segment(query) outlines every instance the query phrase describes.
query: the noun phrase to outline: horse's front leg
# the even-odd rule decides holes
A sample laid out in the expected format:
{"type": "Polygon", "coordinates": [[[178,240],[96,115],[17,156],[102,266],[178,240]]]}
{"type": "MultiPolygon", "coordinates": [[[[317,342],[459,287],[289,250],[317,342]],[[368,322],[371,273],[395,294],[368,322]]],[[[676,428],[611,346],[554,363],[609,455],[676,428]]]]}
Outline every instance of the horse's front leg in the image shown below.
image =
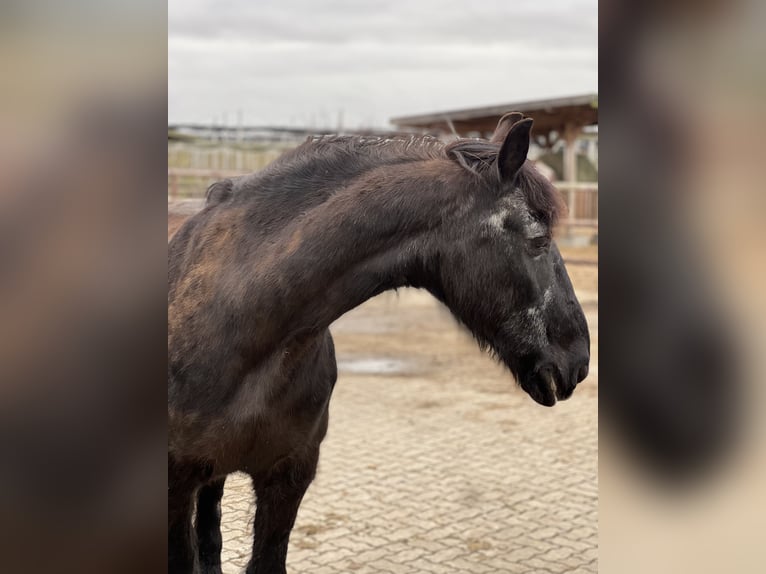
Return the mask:
{"type": "Polygon", "coordinates": [[[302,499],[316,472],[319,450],[318,445],[296,457],[291,457],[282,461],[266,476],[252,477],[256,495],[256,512],[254,524],[254,541],[252,558],[246,570],[247,574],[284,574],[289,538],[302,499]]]}
{"type": "Polygon", "coordinates": [[[221,574],[221,560],[222,540],[220,528],[221,518],[221,501],[223,493],[225,477],[211,482],[201,487],[197,496],[197,508],[195,526],[197,539],[199,563],[201,574],[221,574]]]}

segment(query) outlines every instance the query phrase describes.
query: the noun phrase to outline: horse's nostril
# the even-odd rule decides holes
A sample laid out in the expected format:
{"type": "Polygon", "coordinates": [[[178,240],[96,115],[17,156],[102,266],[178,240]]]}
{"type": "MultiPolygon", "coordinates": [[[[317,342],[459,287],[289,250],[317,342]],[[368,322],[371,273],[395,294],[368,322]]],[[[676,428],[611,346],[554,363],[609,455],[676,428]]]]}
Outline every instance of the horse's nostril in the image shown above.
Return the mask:
{"type": "Polygon", "coordinates": [[[577,373],[577,383],[579,383],[583,381],[587,376],[589,371],[589,367],[588,363],[586,363],[581,366],[580,367],[577,373]]]}

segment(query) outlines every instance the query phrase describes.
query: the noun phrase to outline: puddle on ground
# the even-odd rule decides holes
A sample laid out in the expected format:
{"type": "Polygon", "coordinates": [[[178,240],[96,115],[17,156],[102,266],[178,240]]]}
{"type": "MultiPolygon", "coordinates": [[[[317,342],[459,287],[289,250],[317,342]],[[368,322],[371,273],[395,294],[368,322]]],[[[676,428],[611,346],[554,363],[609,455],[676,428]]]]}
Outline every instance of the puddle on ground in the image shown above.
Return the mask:
{"type": "Polygon", "coordinates": [[[348,373],[359,374],[384,375],[407,373],[413,371],[413,363],[410,361],[388,358],[375,358],[367,357],[365,358],[344,358],[337,361],[339,371],[348,373]]]}

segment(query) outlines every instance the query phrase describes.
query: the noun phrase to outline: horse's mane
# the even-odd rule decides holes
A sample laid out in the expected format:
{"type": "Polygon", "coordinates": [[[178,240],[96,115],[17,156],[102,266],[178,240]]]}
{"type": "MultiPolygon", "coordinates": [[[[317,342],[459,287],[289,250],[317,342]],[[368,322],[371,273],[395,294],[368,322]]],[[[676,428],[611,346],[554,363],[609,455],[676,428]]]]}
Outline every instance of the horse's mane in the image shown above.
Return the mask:
{"type": "MultiPolygon", "coordinates": [[[[460,139],[446,144],[437,138],[430,136],[410,135],[395,135],[386,137],[374,136],[355,136],[325,135],[321,136],[311,136],[301,145],[286,153],[273,163],[276,167],[298,161],[327,156],[364,157],[375,162],[394,163],[435,159],[448,159],[458,163],[468,170],[482,177],[494,177],[497,158],[501,144],[479,139],[460,139]]],[[[534,166],[530,161],[526,161],[516,176],[516,186],[524,195],[530,208],[551,228],[555,225],[566,208],[558,191],[534,166]]]]}
{"type": "Polygon", "coordinates": [[[382,160],[409,160],[413,161],[444,158],[444,144],[436,137],[419,135],[365,136],[323,135],[321,136],[309,136],[305,142],[290,152],[282,156],[285,160],[294,160],[302,157],[338,153],[358,155],[363,155],[382,160]]]}

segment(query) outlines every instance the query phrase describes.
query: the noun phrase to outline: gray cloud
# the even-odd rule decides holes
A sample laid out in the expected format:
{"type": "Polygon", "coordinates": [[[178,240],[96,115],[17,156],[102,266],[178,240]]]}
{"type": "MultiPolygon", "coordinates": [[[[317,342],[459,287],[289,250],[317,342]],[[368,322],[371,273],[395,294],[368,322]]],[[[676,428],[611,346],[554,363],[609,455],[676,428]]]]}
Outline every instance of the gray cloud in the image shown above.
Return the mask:
{"type": "Polygon", "coordinates": [[[471,5],[466,2],[379,0],[357,2],[292,0],[250,2],[245,0],[171,0],[169,7],[169,115],[171,121],[221,121],[225,113],[232,124],[241,110],[246,123],[335,125],[339,110],[343,110],[345,125],[385,125],[390,116],[532,98],[596,91],[597,84],[597,13],[595,0],[506,1],[482,0],[471,5]]]}

